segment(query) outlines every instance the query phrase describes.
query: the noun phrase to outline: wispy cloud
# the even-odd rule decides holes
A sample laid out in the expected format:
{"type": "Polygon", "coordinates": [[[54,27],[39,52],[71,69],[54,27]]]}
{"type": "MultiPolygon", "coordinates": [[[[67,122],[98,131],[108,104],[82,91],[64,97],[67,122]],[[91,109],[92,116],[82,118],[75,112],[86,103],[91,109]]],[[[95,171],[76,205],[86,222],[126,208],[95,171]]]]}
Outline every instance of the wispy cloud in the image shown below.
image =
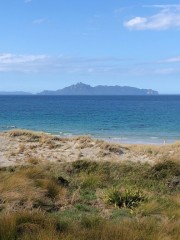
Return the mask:
{"type": "Polygon", "coordinates": [[[115,66],[126,61],[131,61],[131,59],[120,58],[114,57],[93,57],[95,58],[83,57],[54,56],[40,55],[16,55],[9,53],[0,54],[0,72],[48,72],[46,71],[53,72],[62,72],[62,71],[71,73],[72,72],[92,72],[97,71],[95,72],[105,71],[111,68],[111,66],[115,66]]]}
{"type": "Polygon", "coordinates": [[[117,8],[119,9],[115,9],[114,12],[114,13],[119,15],[120,14],[126,9],[124,8],[117,8]]]}
{"type": "MultiPolygon", "coordinates": [[[[72,74],[77,73],[84,74],[100,74],[104,75],[106,74],[124,76],[135,76],[164,75],[178,73],[180,72],[180,69],[177,67],[168,67],[170,66],[162,67],[158,67],[156,61],[156,64],[152,63],[151,65],[142,65],[142,63],[135,63],[133,59],[112,57],[78,57],[66,56],[58,55],[60,56],[37,55],[17,55],[9,53],[0,54],[0,72],[7,72],[31,73],[59,73],[72,74]]],[[[180,60],[180,57],[165,60],[171,62],[180,60]]]]}
{"type": "Polygon", "coordinates": [[[3,53],[5,54],[0,54],[0,72],[37,72],[40,66],[41,66],[47,62],[48,60],[48,56],[44,55],[16,55],[9,53],[3,53]]]}
{"type": "Polygon", "coordinates": [[[173,8],[180,9],[180,4],[158,4],[154,5],[145,5],[142,7],[156,8],[168,9],[173,8]]]}
{"type": "Polygon", "coordinates": [[[29,3],[33,1],[31,0],[24,0],[24,3],[28,4],[29,3]]]}
{"type": "Polygon", "coordinates": [[[140,17],[142,16],[137,16],[125,22],[124,25],[127,28],[134,30],[165,30],[175,28],[180,28],[180,5],[154,5],[150,6],[147,7],[149,7],[160,8],[160,10],[157,14],[150,16],[140,17]]]}
{"type": "Polygon", "coordinates": [[[45,20],[44,18],[38,18],[40,19],[35,19],[33,22],[33,24],[38,24],[36,25],[41,24],[42,24],[46,21],[45,20]]]}
{"type": "Polygon", "coordinates": [[[174,57],[162,60],[161,62],[164,63],[176,63],[180,62],[180,56],[175,56],[177,57],[174,57]]]}
{"type": "Polygon", "coordinates": [[[156,74],[157,75],[165,75],[172,74],[176,73],[180,71],[180,69],[172,68],[158,68],[160,69],[155,69],[152,73],[156,74]]]}

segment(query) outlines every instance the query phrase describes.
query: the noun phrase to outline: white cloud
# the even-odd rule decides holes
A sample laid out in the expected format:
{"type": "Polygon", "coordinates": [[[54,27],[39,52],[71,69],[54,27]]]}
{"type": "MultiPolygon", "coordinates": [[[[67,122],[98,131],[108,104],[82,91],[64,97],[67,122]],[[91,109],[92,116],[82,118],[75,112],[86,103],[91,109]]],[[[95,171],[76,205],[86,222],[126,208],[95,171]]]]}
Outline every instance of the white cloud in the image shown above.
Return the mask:
{"type": "Polygon", "coordinates": [[[129,28],[134,28],[134,26],[138,26],[146,23],[147,22],[147,18],[137,17],[134,18],[125,23],[125,26],[129,28]]]}
{"type": "Polygon", "coordinates": [[[38,61],[41,61],[47,59],[47,56],[45,55],[15,55],[8,53],[4,54],[0,54],[0,64],[15,64],[26,63],[30,63],[38,61]]]}
{"type": "Polygon", "coordinates": [[[45,22],[45,19],[41,18],[39,19],[35,19],[33,22],[33,24],[41,24],[45,22]]]}
{"type": "Polygon", "coordinates": [[[154,5],[151,7],[161,8],[161,10],[156,14],[151,16],[145,17],[138,17],[140,16],[130,19],[131,20],[125,22],[124,25],[126,27],[133,30],[165,30],[173,28],[180,28],[180,5],[154,5]]]}

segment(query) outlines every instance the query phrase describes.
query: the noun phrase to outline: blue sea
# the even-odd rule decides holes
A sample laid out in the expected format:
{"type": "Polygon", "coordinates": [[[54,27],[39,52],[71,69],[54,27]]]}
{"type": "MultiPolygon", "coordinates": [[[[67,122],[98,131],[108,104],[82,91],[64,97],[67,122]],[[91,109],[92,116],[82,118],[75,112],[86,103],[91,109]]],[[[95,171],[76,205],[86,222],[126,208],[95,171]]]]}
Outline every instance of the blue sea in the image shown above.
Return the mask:
{"type": "Polygon", "coordinates": [[[5,131],[16,128],[30,129],[63,136],[84,135],[89,135],[93,137],[126,143],[145,143],[160,144],[164,142],[170,143],[180,140],[180,96],[167,96],[160,96],[0,96],[0,131],[5,131]]]}

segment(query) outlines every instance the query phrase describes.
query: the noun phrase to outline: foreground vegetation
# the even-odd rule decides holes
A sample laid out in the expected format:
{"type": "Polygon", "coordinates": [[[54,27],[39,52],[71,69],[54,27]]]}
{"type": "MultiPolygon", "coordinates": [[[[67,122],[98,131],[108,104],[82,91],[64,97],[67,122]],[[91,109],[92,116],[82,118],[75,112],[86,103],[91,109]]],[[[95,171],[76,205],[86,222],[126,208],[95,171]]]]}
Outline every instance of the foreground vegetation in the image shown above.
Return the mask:
{"type": "Polygon", "coordinates": [[[0,169],[0,240],[54,240],[58,239],[65,240],[72,240],[76,239],[81,240],[141,240],[145,239],[154,240],[163,240],[179,239],[180,234],[179,229],[179,223],[180,212],[179,208],[180,198],[179,192],[180,188],[180,165],[175,159],[164,159],[152,166],[146,163],[120,162],[122,163],[100,162],[96,162],[85,160],[81,160],[69,163],[51,163],[42,162],[38,159],[30,158],[27,166],[5,167],[0,169]]]}

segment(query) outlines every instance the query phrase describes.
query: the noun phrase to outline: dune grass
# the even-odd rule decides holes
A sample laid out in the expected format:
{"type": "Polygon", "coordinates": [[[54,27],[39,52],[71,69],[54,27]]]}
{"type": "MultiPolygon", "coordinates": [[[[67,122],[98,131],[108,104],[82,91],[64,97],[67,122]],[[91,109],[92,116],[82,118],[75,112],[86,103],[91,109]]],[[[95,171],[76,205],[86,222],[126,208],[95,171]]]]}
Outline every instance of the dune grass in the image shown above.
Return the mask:
{"type": "Polygon", "coordinates": [[[67,240],[75,239],[82,240],[120,240],[141,240],[145,239],[150,240],[179,240],[180,203],[180,196],[179,192],[180,188],[180,165],[177,160],[169,160],[165,159],[152,166],[147,163],[142,163],[124,162],[120,163],[108,162],[94,162],[85,160],[81,160],[69,163],[44,163],[34,159],[25,166],[8,167],[0,169],[0,240],[47,240],[54,240],[58,239],[67,240]]]}

